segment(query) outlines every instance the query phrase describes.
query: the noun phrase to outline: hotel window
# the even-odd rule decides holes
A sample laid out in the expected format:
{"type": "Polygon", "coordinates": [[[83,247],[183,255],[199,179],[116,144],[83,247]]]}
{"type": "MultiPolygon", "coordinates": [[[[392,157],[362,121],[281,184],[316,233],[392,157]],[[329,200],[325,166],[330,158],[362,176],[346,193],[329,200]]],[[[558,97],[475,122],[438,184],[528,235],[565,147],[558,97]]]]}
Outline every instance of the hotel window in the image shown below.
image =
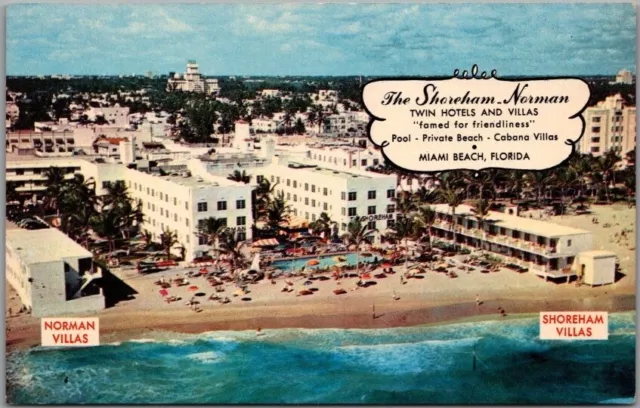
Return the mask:
{"type": "Polygon", "coordinates": [[[394,213],[395,213],[395,205],[393,204],[389,204],[391,205],[387,205],[387,214],[394,213]]]}
{"type": "Polygon", "coordinates": [[[287,179],[286,182],[286,184],[289,188],[290,184],[290,179],[287,179]]]}
{"type": "Polygon", "coordinates": [[[350,216],[352,217],[357,215],[357,208],[355,207],[350,207],[348,210],[348,216],[350,216]]]}
{"type": "Polygon", "coordinates": [[[346,200],[346,194],[345,192],[341,192],[341,200],[346,200]]]}
{"type": "Polygon", "coordinates": [[[168,211],[165,212],[167,218],[170,218],[170,212],[168,211]]]}
{"type": "Polygon", "coordinates": [[[367,223],[367,227],[369,230],[373,230],[376,229],[376,223],[375,221],[371,221],[367,223]]]}
{"type": "Polygon", "coordinates": [[[374,190],[370,191],[368,191],[368,199],[376,199],[376,191],[374,190]]]}
{"type": "Polygon", "coordinates": [[[206,202],[202,202],[197,204],[197,208],[198,212],[204,212],[208,211],[208,203],[206,202]]]}
{"type": "MultiPolygon", "coordinates": [[[[102,184],[102,188],[105,189],[109,187],[110,183],[109,181],[103,181],[102,184]]],[[[24,171],[20,170],[17,170],[16,173],[17,175],[21,175],[24,174],[24,171]]]]}
{"type": "Polygon", "coordinates": [[[174,214],[174,222],[177,222],[178,221],[178,217],[177,214],[174,214]]]}
{"type": "Polygon", "coordinates": [[[346,215],[346,209],[347,208],[343,207],[341,209],[341,215],[344,216],[346,215]]]}
{"type": "Polygon", "coordinates": [[[387,198],[395,198],[395,191],[394,189],[391,189],[387,190],[387,198]]]}
{"type": "Polygon", "coordinates": [[[592,153],[596,153],[600,152],[600,148],[597,146],[595,147],[591,147],[591,151],[592,153]]]}
{"type": "Polygon", "coordinates": [[[189,219],[185,219],[186,226],[189,227],[189,219]]]}
{"type": "MultiPolygon", "coordinates": [[[[246,203],[244,199],[242,200],[236,200],[236,209],[245,209],[246,207],[246,203]]],[[[226,203],[225,204],[226,206],[226,203]]]]}
{"type": "Polygon", "coordinates": [[[304,190],[307,191],[309,190],[309,185],[310,184],[306,183],[304,185],[304,190]]]}
{"type": "Polygon", "coordinates": [[[237,240],[240,241],[244,241],[248,238],[246,238],[246,233],[244,232],[239,232],[237,235],[237,240]]]}
{"type": "Polygon", "coordinates": [[[288,192],[287,191],[286,199],[289,200],[290,200],[291,196],[292,195],[288,192]]]}
{"type": "Polygon", "coordinates": [[[594,123],[599,123],[601,120],[601,118],[599,117],[593,117],[592,120],[594,123]]]}
{"type": "Polygon", "coordinates": [[[395,226],[395,220],[391,219],[389,220],[387,220],[387,228],[394,228],[395,226]]]}
{"type": "Polygon", "coordinates": [[[296,217],[298,214],[298,213],[297,209],[294,209],[293,212],[296,217]]]}
{"type": "Polygon", "coordinates": [[[368,215],[375,215],[376,213],[376,206],[368,206],[368,215]]]}
{"type": "Polygon", "coordinates": [[[353,159],[352,162],[352,166],[355,167],[357,166],[357,160],[353,159]]]}
{"type": "Polygon", "coordinates": [[[236,224],[238,226],[245,226],[246,224],[246,217],[244,216],[239,216],[241,217],[237,217],[236,224]]]}
{"type": "Polygon", "coordinates": [[[187,244],[188,242],[189,244],[190,240],[188,233],[185,237],[186,241],[187,244]]]}
{"type": "Polygon", "coordinates": [[[177,204],[177,198],[175,197],[174,196],[173,201],[174,206],[178,205],[177,204]]]}
{"type": "Polygon", "coordinates": [[[305,212],[305,219],[308,220],[309,218],[309,213],[307,212],[305,212]]]}
{"type": "Polygon", "coordinates": [[[155,197],[155,190],[153,189],[151,189],[151,195],[155,197]]]}
{"type": "Polygon", "coordinates": [[[346,223],[342,223],[341,226],[341,230],[344,231],[346,230],[347,226],[347,224],[346,223]]]}
{"type": "Polygon", "coordinates": [[[573,241],[569,239],[568,241],[567,239],[567,247],[571,247],[572,242],[573,241]]]}
{"type": "Polygon", "coordinates": [[[223,211],[227,210],[227,202],[225,201],[218,201],[217,204],[217,210],[219,211],[223,211]]]}
{"type": "Polygon", "coordinates": [[[276,183],[280,183],[280,178],[279,175],[276,179],[276,183]]]}
{"type": "Polygon", "coordinates": [[[315,185],[311,185],[311,192],[314,193],[315,193],[316,189],[316,186],[315,185]]]}
{"type": "Polygon", "coordinates": [[[373,165],[376,166],[379,164],[379,160],[377,159],[373,159],[373,165]]]}
{"type": "Polygon", "coordinates": [[[198,244],[201,245],[207,245],[207,237],[205,236],[198,236],[198,244]]]}
{"type": "Polygon", "coordinates": [[[345,158],[343,161],[343,165],[346,166],[347,165],[347,161],[345,158]]]}
{"type": "Polygon", "coordinates": [[[326,211],[328,210],[328,206],[327,203],[323,203],[323,210],[326,211]]]}
{"type": "Polygon", "coordinates": [[[323,195],[326,196],[328,195],[328,190],[327,188],[323,188],[323,195]]]}
{"type": "Polygon", "coordinates": [[[293,201],[296,202],[297,202],[297,196],[295,193],[293,196],[293,201]]]}
{"type": "Polygon", "coordinates": [[[163,216],[164,215],[164,211],[163,208],[160,208],[160,215],[163,216]]]}
{"type": "Polygon", "coordinates": [[[154,218],[152,221],[152,225],[155,227],[156,226],[156,222],[154,218]]]}
{"type": "Polygon", "coordinates": [[[349,191],[348,196],[349,201],[356,201],[357,199],[357,193],[355,192],[350,192],[349,191]]]}
{"type": "Polygon", "coordinates": [[[152,204],[152,211],[155,212],[156,210],[155,204],[152,204]]]}
{"type": "Polygon", "coordinates": [[[189,210],[189,203],[187,202],[185,202],[185,209],[188,210],[189,210]]]}
{"type": "Polygon", "coordinates": [[[316,204],[316,200],[314,199],[312,200],[311,201],[311,206],[315,208],[316,204]]]}
{"type": "Polygon", "coordinates": [[[168,194],[165,194],[164,198],[167,203],[169,202],[169,198],[168,194]]]}
{"type": "Polygon", "coordinates": [[[309,198],[307,197],[305,197],[304,201],[305,205],[309,205],[309,198]]]}
{"type": "Polygon", "coordinates": [[[146,188],[146,191],[147,195],[150,195],[150,188],[146,188]]]}
{"type": "Polygon", "coordinates": [[[316,221],[316,215],[314,214],[312,214],[312,221],[316,221]]]}
{"type": "Polygon", "coordinates": [[[163,198],[163,193],[161,192],[159,192],[159,197],[161,201],[163,198]]]}
{"type": "Polygon", "coordinates": [[[297,188],[297,182],[295,179],[293,182],[293,188],[297,188]]]}
{"type": "Polygon", "coordinates": [[[162,223],[160,224],[161,230],[162,230],[166,229],[164,227],[164,223],[162,223]]]}
{"type": "Polygon", "coordinates": [[[270,177],[272,184],[275,180],[274,176],[271,176],[272,177],[270,177]]]}
{"type": "Polygon", "coordinates": [[[600,142],[600,138],[598,137],[592,137],[591,140],[592,143],[598,143],[600,142]]]}
{"type": "Polygon", "coordinates": [[[596,126],[592,127],[591,131],[593,132],[591,133],[600,133],[600,128],[599,126],[596,126]]]}
{"type": "Polygon", "coordinates": [[[367,166],[367,161],[366,159],[362,159],[361,162],[361,166],[367,166]]]}

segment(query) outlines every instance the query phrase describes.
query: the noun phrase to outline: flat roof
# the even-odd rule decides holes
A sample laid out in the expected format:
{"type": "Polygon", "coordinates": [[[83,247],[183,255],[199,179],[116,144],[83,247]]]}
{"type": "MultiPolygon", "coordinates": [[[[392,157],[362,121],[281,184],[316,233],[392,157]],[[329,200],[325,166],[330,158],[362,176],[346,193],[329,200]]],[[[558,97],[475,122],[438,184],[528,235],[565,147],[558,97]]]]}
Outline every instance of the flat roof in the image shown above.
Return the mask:
{"type": "Polygon", "coordinates": [[[58,261],[68,257],[79,258],[92,258],[93,254],[74,241],[56,228],[49,228],[38,230],[12,229],[7,229],[6,234],[6,244],[19,253],[22,260],[25,264],[33,264],[47,262],[58,261]]]}
{"type": "Polygon", "coordinates": [[[580,252],[579,256],[585,256],[593,258],[595,258],[616,257],[616,255],[614,252],[602,250],[592,250],[588,251],[580,252]]]}
{"type": "MultiPolygon", "coordinates": [[[[497,226],[546,237],[556,237],[569,235],[588,234],[590,231],[560,225],[552,222],[538,220],[506,214],[500,212],[490,211],[486,221],[491,222],[497,226]]],[[[475,218],[470,206],[466,205],[460,205],[455,208],[455,214],[468,217],[475,218]]],[[[436,212],[451,214],[449,204],[437,204],[432,206],[436,212]]]]}
{"type": "Polygon", "coordinates": [[[336,168],[336,169],[318,166],[314,163],[296,162],[288,162],[288,167],[293,170],[299,170],[332,176],[344,179],[374,179],[392,177],[395,179],[395,176],[358,170],[345,170],[336,168]],[[299,167],[290,167],[295,166],[301,166],[299,167]]]}
{"type": "Polygon", "coordinates": [[[144,174],[174,183],[182,186],[191,187],[199,187],[201,186],[206,187],[227,186],[225,187],[234,186],[245,185],[244,183],[236,182],[223,177],[207,174],[201,177],[197,174],[186,177],[180,175],[181,171],[176,171],[177,175],[168,175],[162,176],[156,173],[152,173],[134,169],[131,171],[137,171],[144,174]]]}

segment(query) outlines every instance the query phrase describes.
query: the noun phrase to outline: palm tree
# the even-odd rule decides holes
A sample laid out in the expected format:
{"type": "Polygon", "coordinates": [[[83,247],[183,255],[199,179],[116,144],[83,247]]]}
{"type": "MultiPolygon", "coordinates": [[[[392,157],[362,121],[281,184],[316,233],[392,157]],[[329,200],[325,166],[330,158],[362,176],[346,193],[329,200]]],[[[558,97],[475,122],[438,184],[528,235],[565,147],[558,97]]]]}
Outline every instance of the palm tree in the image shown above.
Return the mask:
{"type": "Polygon", "coordinates": [[[311,109],[310,115],[315,118],[315,122],[318,126],[318,133],[321,133],[321,128],[324,123],[326,115],[324,108],[322,105],[313,105],[311,109]]]}
{"type": "Polygon", "coordinates": [[[486,240],[485,220],[489,214],[491,204],[488,200],[484,199],[480,199],[475,201],[472,205],[471,210],[477,220],[479,229],[482,231],[482,235],[480,249],[482,253],[483,250],[483,244],[486,240]]]}
{"type": "Polygon", "coordinates": [[[62,191],[65,180],[65,170],[59,167],[50,167],[43,173],[46,179],[45,184],[46,186],[44,202],[44,206],[56,210],[56,214],[59,215],[59,203],[63,195],[62,191]]]}
{"type": "Polygon", "coordinates": [[[424,205],[419,207],[414,217],[417,229],[422,232],[422,238],[427,237],[429,244],[429,251],[432,248],[431,243],[431,236],[433,223],[435,222],[436,216],[436,212],[428,205],[424,205]]]}
{"type": "Polygon", "coordinates": [[[109,248],[109,252],[115,251],[115,239],[121,234],[122,222],[122,218],[119,212],[114,209],[106,209],[94,215],[90,219],[90,225],[94,232],[108,241],[109,248]]]}
{"type": "Polygon", "coordinates": [[[603,178],[603,182],[605,190],[607,202],[611,203],[611,199],[609,189],[609,184],[615,184],[615,180],[614,177],[616,168],[621,159],[616,150],[610,149],[603,155],[599,159],[597,163],[598,167],[598,171],[602,174],[603,178]]]}
{"type": "Polygon", "coordinates": [[[145,229],[142,233],[142,238],[144,242],[144,248],[145,250],[149,248],[150,247],[153,240],[153,234],[149,231],[145,229]]]}
{"type": "Polygon", "coordinates": [[[375,230],[368,229],[367,225],[363,225],[357,217],[350,221],[347,227],[347,232],[343,236],[347,243],[356,245],[357,257],[357,272],[359,275],[359,261],[361,249],[361,243],[366,241],[366,239],[372,236],[375,232],[375,230]]]}
{"type": "Polygon", "coordinates": [[[108,182],[105,187],[107,191],[106,195],[102,196],[103,205],[108,206],[119,206],[128,201],[129,197],[128,189],[123,181],[117,181],[115,182],[108,182]]]}
{"type": "Polygon", "coordinates": [[[525,174],[525,178],[527,185],[535,191],[537,207],[539,208],[541,207],[541,200],[543,195],[545,191],[551,184],[553,176],[552,172],[549,170],[542,170],[536,171],[529,172],[525,174]]]}
{"type": "Polygon", "coordinates": [[[578,184],[579,175],[570,167],[561,167],[555,169],[553,173],[553,184],[557,186],[560,190],[560,214],[564,214],[566,205],[565,204],[566,193],[568,188],[574,186],[578,184]]]}
{"type": "Polygon", "coordinates": [[[322,212],[317,220],[312,222],[309,226],[313,230],[318,232],[323,235],[325,239],[329,239],[331,234],[333,222],[330,218],[326,212],[322,212]]]}
{"type": "Polygon", "coordinates": [[[246,173],[246,170],[242,170],[242,172],[238,171],[240,170],[235,170],[233,173],[228,175],[227,179],[234,181],[239,182],[246,184],[250,183],[251,176],[246,173]]]}
{"type": "Polygon", "coordinates": [[[275,231],[279,229],[280,223],[287,222],[290,211],[290,206],[286,202],[284,198],[284,194],[281,192],[269,203],[266,210],[267,224],[269,228],[275,231]]]}
{"type": "Polygon", "coordinates": [[[226,255],[230,261],[232,270],[245,267],[247,263],[247,261],[241,249],[247,244],[247,241],[237,241],[235,235],[229,231],[226,231],[220,235],[218,251],[226,255]]]}
{"type": "Polygon", "coordinates": [[[408,243],[409,239],[415,236],[417,232],[417,224],[414,218],[412,217],[399,214],[396,222],[394,227],[396,232],[396,238],[401,241],[404,240],[405,246],[405,253],[404,268],[406,274],[408,267],[409,250],[408,243]]]}
{"type": "Polygon", "coordinates": [[[622,181],[626,189],[630,208],[635,204],[635,200],[634,200],[636,188],[636,176],[634,168],[635,166],[629,167],[622,173],[623,180],[622,181]]]}
{"type": "Polygon", "coordinates": [[[275,188],[278,183],[272,184],[267,178],[263,178],[254,191],[254,198],[253,202],[254,210],[254,222],[256,222],[260,219],[267,217],[267,210],[274,194],[275,188]]]}
{"type": "Polygon", "coordinates": [[[177,232],[171,230],[167,227],[160,235],[159,238],[161,246],[166,254],[166,260],[171,260],[171,250],[175,245],[179,243],[177,237],[177,232]]]}
{"type": "Polygon", "coordinates": [[[222,233],[227,230],[227,226],[226,219],[217,218],[213,217],[209,217],[201,221],[198,226],[198,230],[196,234],[200,237],[204,237],[208,245],[211,245],[217,259],[218,252],[219,239],[222,233]]]}

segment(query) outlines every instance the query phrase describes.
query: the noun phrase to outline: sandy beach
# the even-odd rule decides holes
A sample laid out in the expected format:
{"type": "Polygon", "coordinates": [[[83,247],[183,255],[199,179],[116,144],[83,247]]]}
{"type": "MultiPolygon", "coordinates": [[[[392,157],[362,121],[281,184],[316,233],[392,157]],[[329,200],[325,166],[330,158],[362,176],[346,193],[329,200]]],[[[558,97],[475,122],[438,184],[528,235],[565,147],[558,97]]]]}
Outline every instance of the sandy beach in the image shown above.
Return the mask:
{"type": "MultiPolygon", "coordinates": [[[[277,328],[379,328],[439,323],[468,318],[500,319],[498,308],[505,308],[508,318],[516,314],[556,310],[593,310],[615,312],[635,309],[635,234],[631,234],[626,242],[616,242],[613,235],[625,228],[635,228],[635,210],[624,205],[594,206],[590,215],[552,217],[553,222],[594,232],[594,249],[611,250],[618,255],[624,276],[613,284],[600,287],[576,286],[572,284],[547,282],[531,273],[520,274],[507,270],[485,274],[476,271],[459,273],[455,280],[443,274],[427,271],[422,279],[409,279],[404,285],[399,278],[404,270],[402,265],[393,267],[398,273],[376,280],[376,285],[358,289],[355,279],[316,281],[310,286],[317,289],[311,296],[295,296],[306,278],[293,278],[295,292],[283,293],[284,279],[280,279],[274,284],[266,280],[248,286],[247,301],[231,296],[235,289],[231,284],[222,295],[231,298],[231,303],[223,305],[206,299],[214,292],[203,277],[191,279],[190,285],[196,285],[207,296],[199,297],[201,312],[194,312],[184,303],[194,295],[185,287],[168,289],[172,295],[180,296],[183,300],[169,304],[164,301],[155,282],[163,276],[167,279],[177,273],[171,270],[144,276],[134,271],[123,273],[126,282],[138,292],[134,299],[122,302],[100,313],[101,342],[105,343],[134,338],[161,336],[171,332],[197,333],[218,330],[249,330],[277,328]],[[332,293],[337,287],[348,292],[340,296],[332,293]],[[595,215],[600,222],[594,225],[591,220],[595,215]]],[[[35,346],[40,342],[39,319],[23,315],[7,318],[7,351],[35,346]]],[[[14,291],[7,289],[7,307],[17,311],[20,306],[14,291]]]]}

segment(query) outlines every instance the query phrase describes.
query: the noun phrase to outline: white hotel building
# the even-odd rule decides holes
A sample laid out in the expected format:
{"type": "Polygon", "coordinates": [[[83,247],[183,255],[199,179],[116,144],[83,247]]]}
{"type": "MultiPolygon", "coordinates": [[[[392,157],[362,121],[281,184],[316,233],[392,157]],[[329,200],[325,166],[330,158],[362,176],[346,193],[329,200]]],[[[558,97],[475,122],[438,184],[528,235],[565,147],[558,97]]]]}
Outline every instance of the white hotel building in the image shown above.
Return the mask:
{"type": "Polygon", "coordinates": [[[27,230],[16,228],[7,228],[5,250],[6,258],[5,267],[7,280],[16,291],[23,304],[31,310],[32,315],[36,317],[58,315],[69,313],[84,313],[95,312],[105,308],[105,299],[101,288],[91,284],[94,280],[101,277],[101,273],[95,270],[92,259],[93,254],[75,242],[60,231],[54,228],[38,230],[27,230]]]}
{"type": "Polygon", "coordinates": [[[319,218],[321,212],[326,212],[332,221],[336,222],[341,233],[346,232],[348,223],[356,217],[370,229],[375,229],[381,232],[394,226],[396,213],[394,201],[396,177],[357,170],[328,168],[302,160],[289,161],[288,156],[280,156],[274,160],[272,164],[264,168],[262,175],[272,183],[277,184],[275,191],[283,193],[292,210],[293,215],[310,223],[319,218]]]}

